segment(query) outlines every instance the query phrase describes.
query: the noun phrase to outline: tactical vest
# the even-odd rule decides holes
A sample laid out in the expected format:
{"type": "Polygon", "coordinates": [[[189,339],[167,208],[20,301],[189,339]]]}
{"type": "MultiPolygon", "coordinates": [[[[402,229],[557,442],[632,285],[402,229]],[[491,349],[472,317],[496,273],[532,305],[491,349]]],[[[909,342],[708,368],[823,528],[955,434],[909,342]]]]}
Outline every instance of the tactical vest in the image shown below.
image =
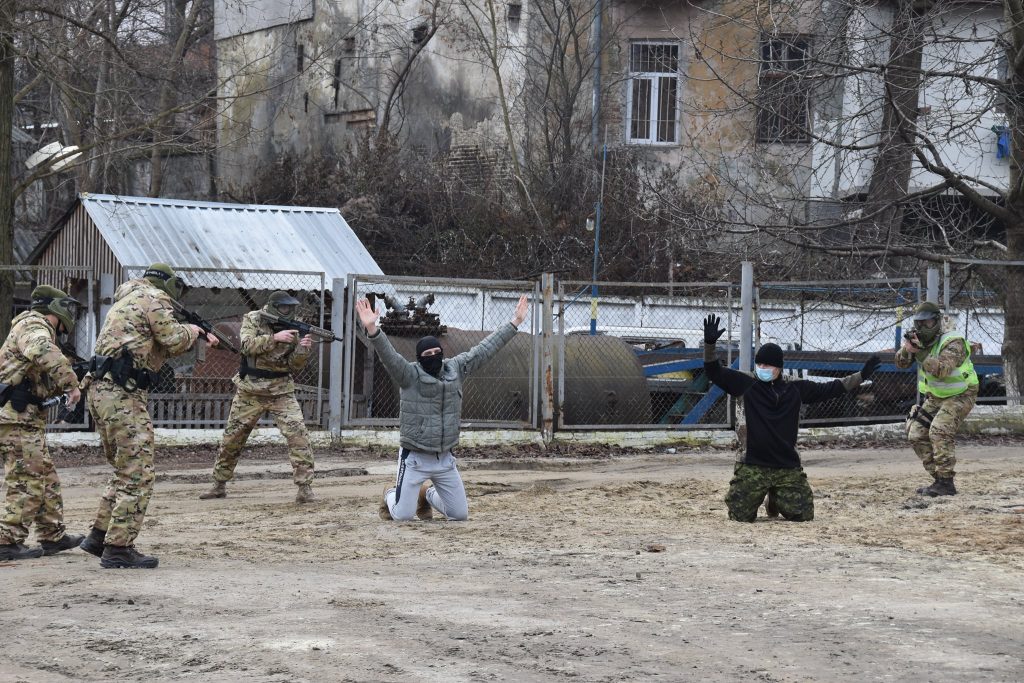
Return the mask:
{"type": "Polygon", "coordinates": [[[937,343],[933,345],[929,352],[928,357],[937,357],[941,351],[949,342],[957,340],[965,345],[967,353],[964,362],[945,378],[939,378],[926,372],[923,368],[923,362],[918,362],[918,391],[922,394],[932,395],[937,398],[946,398],[962,394],[970,388],[978,386],[979,381],[970,357],[971,349],[965,338],[957,332],[950,332],[941,336],[937,343]]]}

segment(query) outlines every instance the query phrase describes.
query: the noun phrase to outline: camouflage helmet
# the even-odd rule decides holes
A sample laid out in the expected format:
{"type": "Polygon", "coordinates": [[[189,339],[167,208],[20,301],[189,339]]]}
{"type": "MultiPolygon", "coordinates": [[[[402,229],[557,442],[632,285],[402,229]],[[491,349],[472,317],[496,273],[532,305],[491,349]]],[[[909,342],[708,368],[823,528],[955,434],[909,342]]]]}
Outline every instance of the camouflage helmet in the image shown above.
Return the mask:
{"type": "Polygon", "coordinates": [[[180,298],[184,291],[186,284],[182,278],[176,274],[174,270],[169,265],[162,263],[154,263],[144,272],[143,277],[147,280],[154,286],[163,291],[176,300],[180,298]]]}
{"type": "Polygon", "coordinates": [[[77,310],[81,304],[61,290],[50,286],[43,285],[37,287],[32,291],[30,307],[32,310],[54,315],[63,326],[67,333],[71,333],[75,326],[77,310]]]}
{"type": "Polygon", "coordinates": [[[928,320],[941,317],[941,310],[937,304],[929,301],[923,301],[915,309],[913,317],[913,321],[924,320],[928,320]]]}
{"type": "Polygon", "coordinates": [[[299,306],[301,302],[285,291],[279,290],[272,293],[268,299],[268,307],[279,315],[287,317],[293,312],[295,307],[299,306]]]}

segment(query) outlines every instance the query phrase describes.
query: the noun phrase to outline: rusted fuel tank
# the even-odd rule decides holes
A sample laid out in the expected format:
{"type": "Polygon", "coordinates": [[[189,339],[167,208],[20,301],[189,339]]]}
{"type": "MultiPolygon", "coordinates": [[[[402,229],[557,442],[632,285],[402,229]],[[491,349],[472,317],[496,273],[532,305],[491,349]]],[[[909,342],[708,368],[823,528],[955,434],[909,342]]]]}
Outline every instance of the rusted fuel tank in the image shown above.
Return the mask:
{"type": "MultiPolygon", "coordinates": [[[[642,367],[628,344],[614,337],[570,335],[566,337],[566,364],[567,368],[563,420],[568,424],[640,424],[650,422],[650,398],[642,367]]],[[[483,420],[515,422],[528,420],[531,395],[528,378],[533,357],[532,336],[526,333],[518,333],[493,359],[473,372],[464,384],[463,421],[483,420]]],[[[374,368],[372,417],[397,417],[399,408],[398,391],[377,360],[374,368]]],[[[471,349],[490,333],[450,328],[440,339],[447,359],[471,349]]],[[[400,355],[411,361],[415,359],[415,347],[419,337],[388,337],[400,355]]],[[[560,373],[555,356],[555,388],[560,373]]]]}

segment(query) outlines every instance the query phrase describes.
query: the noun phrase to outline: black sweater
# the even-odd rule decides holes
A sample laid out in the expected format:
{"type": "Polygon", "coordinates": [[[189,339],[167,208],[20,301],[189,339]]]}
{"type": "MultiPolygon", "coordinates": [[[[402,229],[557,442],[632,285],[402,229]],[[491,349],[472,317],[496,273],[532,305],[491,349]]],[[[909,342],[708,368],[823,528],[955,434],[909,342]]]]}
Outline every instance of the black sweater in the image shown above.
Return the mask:
{"type": "Polygon", "coordinates": [[[723,367],[719,360],[705,360],[704,368],[709,380],[733,397],[743,397],[747,430],[745,463],[755,465],[788,469],[799,468],[801,464],[796,446],[801,404],[821,402],[841,396],[861,383],[859,373],[825,383],[802,380],[790,380],[782,376],[771,382],[764,382],[744,373],[723,367]]]}

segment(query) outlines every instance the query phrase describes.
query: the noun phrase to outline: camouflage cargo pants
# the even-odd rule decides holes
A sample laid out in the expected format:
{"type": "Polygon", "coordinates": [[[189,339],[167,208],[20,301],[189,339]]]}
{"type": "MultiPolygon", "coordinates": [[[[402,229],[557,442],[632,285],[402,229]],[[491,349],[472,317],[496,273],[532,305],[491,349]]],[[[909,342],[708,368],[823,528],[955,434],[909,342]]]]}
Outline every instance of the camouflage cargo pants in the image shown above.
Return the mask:
{"type": "Polygon", "coordinates": [[[106,459],[114,467],[114,474],[102,495],[94,524],[95,529],[106,530],[105,544],[115,546],[132,546],[141,528],[150,499],[155,480],[154,457],[154,434],[145,392],[135,391],[130,392],[109,381],[103,380],[92,383],[87,396],[88,407],[96,425],[106,459]]]}
{"type": "Polygon", "coordinates": [[[768,493],[772,491],[779,513],[786,519],[792,521],[811,521],[814,515],[813,493],[802,468],[788,469],[774,468],[742,463],[736,463],[726,500],[729,518],[736,521],[749,522],[755,521],[758,509],[768,493]]]}
{"type": "Polygon", "coordinates": [[[19,425],[0,425],[0,448],[5,468],[6,495],[3,516],[0,520],[0,544],[23,543],[29,535],[29,526],[35,523],[37,539],[41,541],[59,541],[66,534],[63,522],[63,503],[59,478],[47,449],[44,431],[19,425]]]}
{"type": "Polygon", "coordinates": [[[228,481],[232,478],[246,441],[264,413],[270,413],[288,444],[290,461],[293,468],[294,483],[300,485],[312,483],[314,471],[314,461],[307,431],[299,404],[293,393],[273,396],[262,396],[239,390],[233,399],[219,454],[215,464],[213,476],[215,481],[228,481]]]}
{"type": "Polygon", "coordinates": [[[908,424],[908,439],[927,472],[936,478],[952,478],[955,474],[955,436],[964,420],[973,408],[977,399],[977,390],[973,389],[959,395],[941,399],[929,395],[920,410],[932,416],[930,427],[916,419],[911,419],[908,424]]]}

